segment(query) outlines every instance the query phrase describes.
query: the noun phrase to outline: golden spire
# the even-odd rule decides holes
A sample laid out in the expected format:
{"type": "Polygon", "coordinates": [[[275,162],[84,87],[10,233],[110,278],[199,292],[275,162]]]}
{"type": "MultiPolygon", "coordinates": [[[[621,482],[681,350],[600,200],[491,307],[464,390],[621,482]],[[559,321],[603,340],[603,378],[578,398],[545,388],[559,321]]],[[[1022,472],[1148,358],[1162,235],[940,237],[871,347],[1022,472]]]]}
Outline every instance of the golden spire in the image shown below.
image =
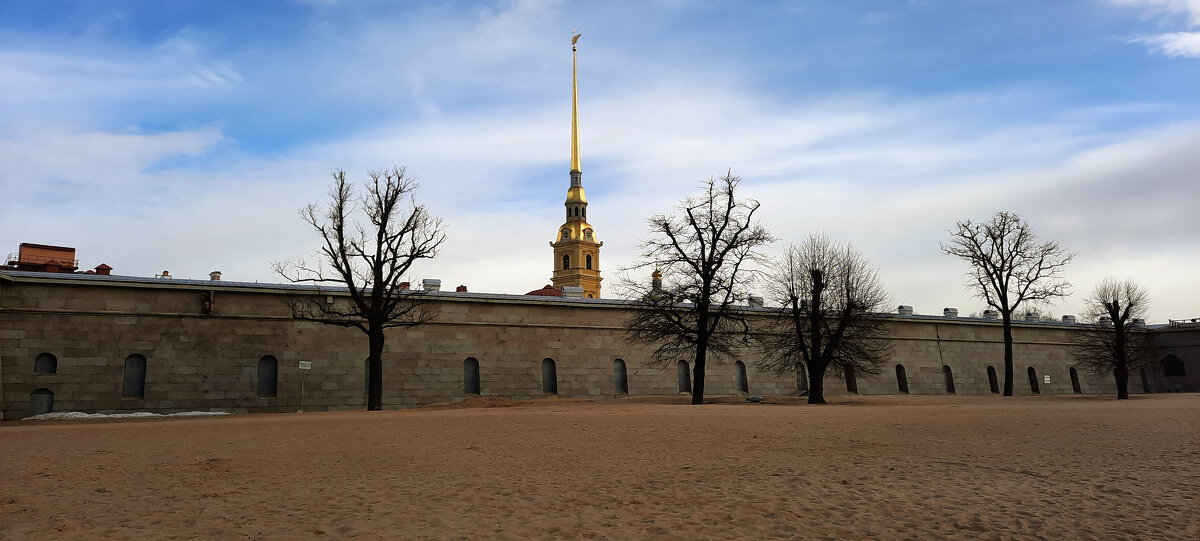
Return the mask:
{"type": "Polygon", "coordinates": [[[579,131],[578,106],[576,64],[576,44],[581,35],[579,32],[573,32],[572,45],[572,105],[571,148],[571,171],[581,171],[581,162],[579,148],[579,131]]]}

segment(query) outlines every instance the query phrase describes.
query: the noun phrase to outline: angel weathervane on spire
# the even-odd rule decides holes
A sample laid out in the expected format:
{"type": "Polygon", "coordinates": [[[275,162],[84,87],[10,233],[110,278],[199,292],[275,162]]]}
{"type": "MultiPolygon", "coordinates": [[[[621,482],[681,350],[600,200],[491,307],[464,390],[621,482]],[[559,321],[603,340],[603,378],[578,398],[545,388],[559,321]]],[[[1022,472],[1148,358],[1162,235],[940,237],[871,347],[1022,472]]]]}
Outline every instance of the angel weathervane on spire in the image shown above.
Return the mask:
{"type": "Polygon", "coordinates": [[[572,32],[572,45],[573,51],[575,50],[575,46],[582,34],[577,31],[577,29],[573,29],[572,32]]]}

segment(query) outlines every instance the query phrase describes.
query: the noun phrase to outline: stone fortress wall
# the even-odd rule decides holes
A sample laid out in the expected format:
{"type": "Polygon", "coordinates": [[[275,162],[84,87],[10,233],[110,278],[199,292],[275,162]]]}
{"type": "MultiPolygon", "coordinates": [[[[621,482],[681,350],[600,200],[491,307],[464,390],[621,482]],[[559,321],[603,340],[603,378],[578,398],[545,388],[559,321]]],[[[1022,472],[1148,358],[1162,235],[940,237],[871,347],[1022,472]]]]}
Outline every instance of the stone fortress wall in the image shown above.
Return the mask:
{"type": "MultiPolygon", "coordinates": [[[[296,289],[278,285],[46,273],[0,272],[0,409],[4,419],[17,419],[39,411],[127,412],[144,411],[164,413],[199,410],[243,412],[350,409],[365,407],[366,336],[356,330],[293,320],[283,299],[296,289]],[[301,361],[311,362],[311,369],[300,370],[301,361]]],[[[625,340],[623,325],[630,304],[613,300],[447,292],[436,292],[428,306],[436,320],[417,328],[389,330],[383,362],[385,408],[400,408],[456,400],[477,394],[522,399],[549,397],[609,398],[684,394],[691,382],[678,378],[678,366],[652,367],[648,347],[625,340]]],[[[945,394],[951,384],[956,394],[992,393],[987,368],[992,366],[1003,386],[1001,327],[998,321],[934,316],[891,317],[895,344],[892,361],[880,376],[826,382],[827,394],[899,394],[945,394]]],[[[1071,377],[1071,324],[1023,322],[1015,325],[1015,394],[1034,394],[1027,372],[1032,367],[1039,394],[1115,394],[1112,377],[1077,371],[1077,388],[1071,377]]],[[[783,395],[796,393],[796,377],[756,372],[752,350],[744,358],[708,366],[707,395],[783,395]]],[[[1163,334],[1164,347],[1186,360],[1186,377],[1131,376],[1130,391],[1200,390],[1200,330],[1163,334]]],[[[328,295],[330,302],[347,302],[344,297],[328,295]]]]}

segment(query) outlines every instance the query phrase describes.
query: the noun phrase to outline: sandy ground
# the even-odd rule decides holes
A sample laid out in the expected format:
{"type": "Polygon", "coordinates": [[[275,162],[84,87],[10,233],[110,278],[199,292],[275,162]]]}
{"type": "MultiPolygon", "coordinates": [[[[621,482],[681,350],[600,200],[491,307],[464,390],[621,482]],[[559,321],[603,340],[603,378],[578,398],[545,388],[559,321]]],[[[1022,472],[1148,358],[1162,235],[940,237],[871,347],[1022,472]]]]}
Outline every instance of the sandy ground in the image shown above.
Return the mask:
{"type": "Polygon", "coordinates": [[[852,397],[826,407],[794,403],[685,405],[683,399],[603,401],[544,400],[497,408],[443,407],[404,411],[246,415],[211,418],[86,422],[0,423],[0,539],[302,539],[306,538],[467,539],[640,539],[868,538],[1063,539],[1200,539],[1200,395],[1143,395],[1121,403],[1109,397],[852,397]]]}

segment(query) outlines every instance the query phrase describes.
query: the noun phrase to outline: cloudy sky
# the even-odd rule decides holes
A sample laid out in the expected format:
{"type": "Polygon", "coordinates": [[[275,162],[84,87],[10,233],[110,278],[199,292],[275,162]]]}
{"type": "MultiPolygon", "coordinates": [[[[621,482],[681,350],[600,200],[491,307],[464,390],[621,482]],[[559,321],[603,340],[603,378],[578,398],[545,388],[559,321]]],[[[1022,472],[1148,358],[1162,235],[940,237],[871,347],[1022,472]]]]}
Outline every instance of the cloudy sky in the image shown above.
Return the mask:
{"type": "Polygon", "coordinates": [[[1200,316],[1200,0],[628,1],[395,2],[338,0],[243,2],[6,0],[0,8],[0,252],[15,252],[21,241],[76,247],[83,268],[108,263],[118,274],[199,278],[220,269],[227,280],[277,282],[271,262],[314,253],[318,240],[296,215],[301,205],[324,199],[334,167],[362,179],[367,170],[402,165],[423,183],[419,197],[448,224],[448,240],[439,259],[420,265],[413,276],[487,292],[524,293],[550,282],[551,249],[569,179],[570,34],[579,29],[583,179],[609,285],[635,259],[646,216],[671,209],[703,179],[731,169],[744,179],[744,195],[762,201],[761,218],[780,238],[773,251],[818,230],[855,245],[876,263],[894,301],[931,315],[950,305],[966,314],[984,309],[963,285],[965,265],[938,251],[957,219],[985,220],[998,209],[1019,213],[1040,233],[1079,254],[1067,273],[1079,293],[1046,309],[1055,314],[1080,313],[1082,294],[1106,276],[1134,277],[1152,294],[1151,321],[1200,316]]]}

